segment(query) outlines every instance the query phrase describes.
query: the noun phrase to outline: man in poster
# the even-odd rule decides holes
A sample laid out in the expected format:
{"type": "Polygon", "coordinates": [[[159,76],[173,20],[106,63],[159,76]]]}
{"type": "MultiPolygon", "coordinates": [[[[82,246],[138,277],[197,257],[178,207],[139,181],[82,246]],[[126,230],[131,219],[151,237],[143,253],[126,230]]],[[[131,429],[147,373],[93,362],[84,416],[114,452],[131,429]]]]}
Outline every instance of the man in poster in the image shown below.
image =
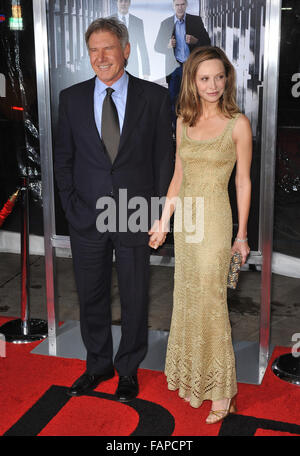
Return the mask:
{"type": "Polygon", "coordinates": [[[135,77],[142,77],[145,79],[149,79],[150,73],[150,65],[144,31],[144,25],[142,19],[128,12],[131,4],[131,0],[118,0],[117,5],[118,9],[117,18],[125,24],[128,30],[131,48],[131,52],[126,70],[135,77]],[[138,50],[140,55],[141,67],[141,73],[139,70],[138,50]]]}
{"type": "Polygon", "coordinates": [[[200,16],[191,15],[186,13],[188,3],[187,0],[173,0],[173,6],[175,13],[173,16],[169,17],[162,22],[155,42],[154,48],[156,52],[161,53],[165,55],[165,74],[168,85],[172,103],[173,124],[174,130],[176,122],[175,106],[180,87],[182,76],[182,66],[187,59],[190,53],[194,48],[199,46],[210,45],[211,41],[200,16]]]}

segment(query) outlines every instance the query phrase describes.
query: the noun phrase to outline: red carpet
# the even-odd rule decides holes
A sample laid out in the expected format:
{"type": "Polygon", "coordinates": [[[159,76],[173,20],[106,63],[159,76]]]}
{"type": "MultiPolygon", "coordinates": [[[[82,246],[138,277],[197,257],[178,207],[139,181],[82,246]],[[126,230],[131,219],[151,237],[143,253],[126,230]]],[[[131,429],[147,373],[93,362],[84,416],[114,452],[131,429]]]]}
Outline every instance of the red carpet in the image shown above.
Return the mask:
{"type": "MultiPolygon", "coordinates": [[[[140,393],[139,397],[128,405],[117,403],[113,395],[117,386],[117,376],[101,385],[87,396],[76,398],[69,398],[65,393],[67,388],[83,373],[86,364],[82,361],[45,356],[29,353],[38,343],[22,345],[6,344],[6,357],[0,358],[0,435],[13,436],[190,436],[244,436],[248,435],[263,436],[300,436],[300,387],[283,381],[274,375],[270,367],[274,359],[281,354],[289,352],[290,348],[275,348],[262,384],[258,385],[239,384],[239,392],[237,400],[238,411],[237,415],[231,415],[222,422],[211,426],[204,423],[209,410],[210,404],[207,400],[200,409],[193,409],[174,392],[168,391],[164,373],[140,369],[139,373],[140,393]]],[[[0,325],[6,321],[0,318],[0,325]]]]}

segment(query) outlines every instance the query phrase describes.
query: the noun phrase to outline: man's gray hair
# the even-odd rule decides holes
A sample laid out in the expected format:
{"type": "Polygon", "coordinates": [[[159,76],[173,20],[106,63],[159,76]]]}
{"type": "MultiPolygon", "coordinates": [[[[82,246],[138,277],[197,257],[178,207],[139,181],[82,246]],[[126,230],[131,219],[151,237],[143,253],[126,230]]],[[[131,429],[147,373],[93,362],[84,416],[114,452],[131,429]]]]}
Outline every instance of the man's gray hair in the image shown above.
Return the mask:
{"type": "Polygon", "coordinates": [[[112,33],[117,36],[121,45],[122,49],[124,49],[126,45],[129,41],[129,37],[127,28],[125,24],[114,17],[110,17],[106,18],[99,18],[93,21],[89,26],[85,34],[85,41],[88,48],[89,39],[92,33],[97,32],[104,31],[108,31],[112,33]]]}

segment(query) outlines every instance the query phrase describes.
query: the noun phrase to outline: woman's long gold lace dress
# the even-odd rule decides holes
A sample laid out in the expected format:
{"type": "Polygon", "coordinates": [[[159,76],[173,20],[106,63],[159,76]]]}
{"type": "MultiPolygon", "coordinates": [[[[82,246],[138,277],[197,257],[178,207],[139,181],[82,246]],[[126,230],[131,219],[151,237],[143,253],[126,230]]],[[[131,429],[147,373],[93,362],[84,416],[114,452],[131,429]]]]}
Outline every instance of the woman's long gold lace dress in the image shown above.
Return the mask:
{"type": "Polygon", "coordinates": [[[183,178],[174,219],[175,266],[174,283],[174,304],[166,360],[165,371],[169,390],[179,390],[179,397],[191,397],[190,406],[199,407],[203,400],[216,400],[233,397],[237,391],[234,350],[232,346],[231,331],[227,303],[227,281],[231,252],[232,228],[232,216],[228,193],[228,182],[236,161],[235,145],[232,139],[232,130],[238,115],[228,121],[222,134],[213,139],[200,141],[187,137],[186,126],[183,126],[181,142],[179,152],[183,167],[183,178]]]}

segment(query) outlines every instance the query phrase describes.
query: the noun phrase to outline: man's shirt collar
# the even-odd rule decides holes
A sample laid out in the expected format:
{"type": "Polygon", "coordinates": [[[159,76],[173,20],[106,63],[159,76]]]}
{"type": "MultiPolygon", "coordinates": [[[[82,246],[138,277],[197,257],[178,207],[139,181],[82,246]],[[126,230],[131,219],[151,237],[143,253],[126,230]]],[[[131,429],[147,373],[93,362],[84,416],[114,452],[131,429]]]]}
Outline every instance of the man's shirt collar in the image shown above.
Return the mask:
{"type": "Polygon", "coordinates": [[[186,18],[186,13],[185,13],[182,19],[178,19],[175,13],[174,18],[174,24],[176,24],[176,22],[183,23],[181,22],[185,22],[186,18]]]}
{"type": "MultiPolygon", "coordinates": [[[[124,69],[124,74],[111,86],[110,87],[115,90],[114,95],[116,95],[117,96],[121,94],[125,91],[128,84],[128,75],[124,69]]],[[[99,94],[105,91],[109,86],[108,86],[97,77],[96,78],[95,88],[99,94]]]]}

